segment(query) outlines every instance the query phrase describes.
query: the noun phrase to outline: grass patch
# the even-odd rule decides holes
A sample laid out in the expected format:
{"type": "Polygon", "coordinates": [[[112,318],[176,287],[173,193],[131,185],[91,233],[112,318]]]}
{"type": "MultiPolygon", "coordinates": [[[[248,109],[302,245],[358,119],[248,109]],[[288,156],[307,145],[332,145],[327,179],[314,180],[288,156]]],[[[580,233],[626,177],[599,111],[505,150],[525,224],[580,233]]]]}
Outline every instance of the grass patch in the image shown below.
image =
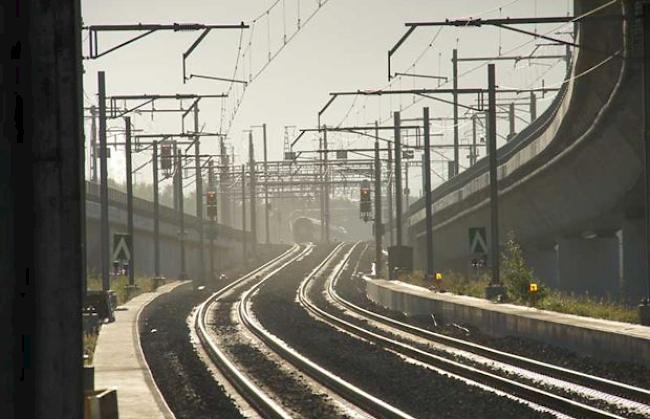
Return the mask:
{"type": "Polygon", "coordinates": [[[599,299],[589,296],[580,296],[570,295],[554,290],[550,290],[547,296],[539,302],[536,306],[541,309],[582,316],[631,323],[638,323],[639,321],[637,309],[618,303],[604,299],[599,299]]]}
{"type": "Polygon", "coordinates": [[[460,295],[464,295],[483,298],[485,293],[485,288],[489,284],[489,280],[487,276],[483,276],[477,280],[468,278],[460,274],[453,272],[444,272],[442,280],[427,280],[423,272],[417,271],[409,275],[400,275],[399,280],[415,285],[443,292],[449,292],[460,295]]]}
{"type": "MultiPolygon", "coordinates": [[[[603,298],[599,299],[591,296],[567,294],[557,290],[547,288],[544,296],[533,305],[540,309],[562,313],[594,318],[631,323],[639,323],[638,312],[636,308],[603,298]]],[[[485,289],[489,284],[489,276],[485,275],[478,279],[469,279],[463,275],[453,272],[444,273],[442,280],[427,280],[422,272],[418,271],[408,275],[401,275],[398,280],[419,286],[443,292],[449,292],[460,295],[465,295],[484,299],[485,289]]],[[[511,303],[521,305],[531,305],[528,301],[511,299],[511,303]]]]}

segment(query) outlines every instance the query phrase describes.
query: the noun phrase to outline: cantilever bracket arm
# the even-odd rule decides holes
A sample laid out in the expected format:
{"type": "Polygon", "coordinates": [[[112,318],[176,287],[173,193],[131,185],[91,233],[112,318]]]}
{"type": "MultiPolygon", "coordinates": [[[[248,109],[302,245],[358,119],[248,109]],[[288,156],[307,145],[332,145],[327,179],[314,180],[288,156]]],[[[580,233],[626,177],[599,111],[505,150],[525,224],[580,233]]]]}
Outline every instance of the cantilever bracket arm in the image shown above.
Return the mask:
{"type": "Polygon", "coordinates": [[[189,79],[186,75],[186,60],[190,55],[203,40],[209,33],[211,29],[209,28],[204,30],[201,34],[189,48],[189,49],[182,54],[182,64],[183,84],[189,79]]]}
{"type": "Polygon", "coordinates": [[[388,52],[388,80],[390,81],[392,77],[391,70],[391,57],[413,32],[416,28],[418,26],[411,26],[406,32],[398,41],[388,52]]]}
{"type": "Polygon", "coordinates": [[[242,22],[238,25],[228,24],[198,24],[194,23],[184,24],[175,23],[171,24],[144,24],[140,23],[136,24],[100,25],[95,25],[85,26],[81,29],[88,31],[89,47],[89,55],[82,58],[86,59],[96,59],[106,55],[116,50],[133,43],[157,31],[165,30],[177,32],[182,31],[187,31],[204,30],[204,32],[190,49],[194,49],[208,33],[212,29],[246,29],[250,27],[242,22]],[[102,52],[99,51],[98,42],[98,34],[101,32],[125,32],[127,31],[144,32],[102,52]]]}

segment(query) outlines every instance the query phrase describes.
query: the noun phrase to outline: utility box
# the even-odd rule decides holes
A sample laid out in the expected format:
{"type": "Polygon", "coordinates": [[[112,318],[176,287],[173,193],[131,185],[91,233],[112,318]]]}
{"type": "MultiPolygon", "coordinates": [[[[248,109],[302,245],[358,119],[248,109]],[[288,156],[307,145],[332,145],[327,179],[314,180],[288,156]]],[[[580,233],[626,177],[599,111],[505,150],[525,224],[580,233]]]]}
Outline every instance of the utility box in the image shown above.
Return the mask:
{"type": "Polygon", "coordinates": [[[413,272],[413,248],[409,246],[392,246],[388,248],[388,257],[389,279],[392,280],[397,280],[400,274],[407,274],[413,272]]]}

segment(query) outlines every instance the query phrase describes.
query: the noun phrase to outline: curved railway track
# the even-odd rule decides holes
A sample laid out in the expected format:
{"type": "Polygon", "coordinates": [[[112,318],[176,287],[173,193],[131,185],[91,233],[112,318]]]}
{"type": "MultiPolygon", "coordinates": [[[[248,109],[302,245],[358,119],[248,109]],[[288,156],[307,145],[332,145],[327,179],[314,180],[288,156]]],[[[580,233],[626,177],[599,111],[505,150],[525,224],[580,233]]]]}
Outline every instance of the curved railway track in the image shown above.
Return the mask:
{"type": "MultiPolygon", "coordinates": [[[[244,328],[255,336],[272,351],[330,391],[334,396],[347,400],[361,412],[366,412],[376,417],[387,418],[411,418],[413,417],[344,380],[291,348],[283,341],[266,330],[255,318],[250,309],[250,299],[266,281],[290,264],[298,260],[310,251],[313,245],[295,246],[284,254],[241,278],[214,294],[199,306],[195,320],[195,328],[200,340],[210,359],[237,391],[261,416],[269,418],[283,418],[292,417],[291,413],[256,383],[254,377],[249,377],[213,340],[208,330],[208,312],[210,307],[235,288],[248,286],[240,295],[237,312],[238,320],[244,328]]],[[[306,276],[306,281],[323,274],[327,270],[340,258],[344,244],[340,244],[326,258],[306,276]]],[[[343,263],[339,262],[334,269],[342,269],[343,263]]]]}
{"type": "MultiPolygon", "coordinates": [[[[373,343],[440,371],[478,384],[494,391],[506,393],[527,402],[550,409],[561,414],[579,417],[623,417],[615,413],[604,410],[536,386],[527,381],[523,382],[512,378],[512,374],[499,374],[490,368],[479,368],[474,365],[467,365],[424,348],[411,344],[412,340],[392,333],[385,334],[374,327],[363,326],[319,307],[309,298],[307,291],[309,279],[304,281],[299,290],[299,302],[313,315],[331,326],[373,343]]],[[[383,326],[388,330],[414,335],[433,343],[440,344],[467,352],[510,367],[516,371],[523,370],[528,373],[550,378],[555,385],[566,384],[596,391],[610,399],[624,399],[637,408],[636,412],[641,416],[650,414],[650,406],[646,405],[650,397],[648,390],[586,374],[501,351],[459,339],[439,334],[369,311],[341,297],[336,291],[336,285],[340,275],[333,275],[325,283],[326,292],[330,300],[342,309],[353,313],[356,317],[364,320],[369,324],[375,324],[383,326]]],[[[348,262],[354,249],[350,249],[343,260],[348,262]]]]}

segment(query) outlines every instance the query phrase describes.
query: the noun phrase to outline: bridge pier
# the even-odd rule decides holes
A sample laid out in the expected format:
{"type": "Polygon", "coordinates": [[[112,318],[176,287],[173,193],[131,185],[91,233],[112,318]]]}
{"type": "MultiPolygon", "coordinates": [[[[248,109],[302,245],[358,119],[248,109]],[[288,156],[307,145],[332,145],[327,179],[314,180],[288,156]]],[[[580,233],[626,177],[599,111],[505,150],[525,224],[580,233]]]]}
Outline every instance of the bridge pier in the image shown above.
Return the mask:
{"type": "Polygon", "coordinates": [[[645,257],[644,248],[644,219],[640,217],[638,218],[629,218],[624,221],[622,231],[622,235],[623,295],[630,303],[638,303],[645,296],[647,287],[647,266],[643,262],[645,257]]]}
{"type": "Polygon", "coordinates": [[[619,295],[620,259],[619,239],[615,234],[590,238],[576,237],[567,237],[559,239],[558,248],[558,288],[564,291],[580,293],[588,289],[590,295],[598,296],[619,295]]]}
{"type": "Polygon", "coordinates": [[[553,245],[541,246],[532,246],[523,249],[525,261],[529,267],[533,269],[535,279],[552,288],[559,288],[558,267],[558,251],[554,243],[553,245]]]}

